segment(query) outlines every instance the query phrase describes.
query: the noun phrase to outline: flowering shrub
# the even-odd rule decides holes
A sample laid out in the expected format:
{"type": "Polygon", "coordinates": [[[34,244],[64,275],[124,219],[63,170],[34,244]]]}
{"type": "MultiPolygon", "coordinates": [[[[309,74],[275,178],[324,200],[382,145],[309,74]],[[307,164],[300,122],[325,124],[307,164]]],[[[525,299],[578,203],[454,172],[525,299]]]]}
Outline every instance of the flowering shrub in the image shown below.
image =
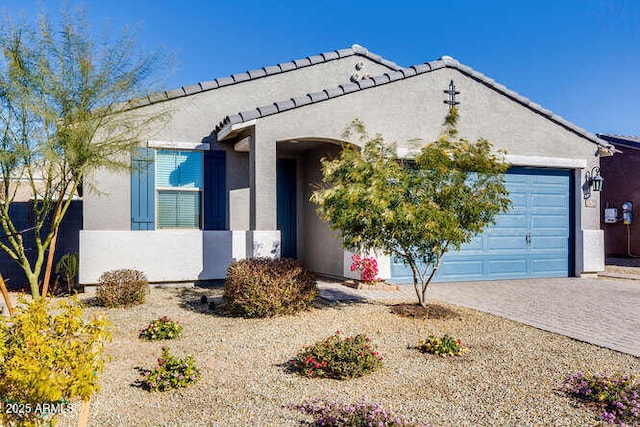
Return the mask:
{"type": "Polygon", "coordinates": [[[68,298],[52,304],[47,298],[26,303],[23,298],[15,315],[9,318],[0,315],[0,426],[18,425],[25,426],[54,424],[56,415],[70,410],[70,402],[77,399],[88,401],[93,394],[100,390],[99,375],[103,370],[106,357],[103,353],[105,343],[111,339],[110,323],[103,315],[96,315],[85,321],[82,304],[75,298],[68,298]]]}
{"type": "Polygon", "coordinates": [[[184,359],[180,359],[170,354],[168,347],[162,347],[162,357],[158,358],[156,367],[152,370],[143,372],[143,378],[141,381],[142,385],[150,391],[164,391],[176,388],[186,387],[199,380],[201,376],[199,369],[195,365],[195,359],[190,355],[184,359]]]}
{"type": "Polygon", "coordinates": [[[411,420],[404,416],[395,414],[394,412],[383,409],[380,404],[368,401],[366,396],[354,404],[349,404],[326,400],[321,400],[317,398],[298,405],[291,405],[293,408],[310,415],[314,418],[314,425],[335,427],[342,426],[350,427],[369,426],[387,426],[391,427],[402,426],[427,426],[427,424],[411,420]]]}
{"type": "Polygon", "coordinates": [[[183,329],[181,325],[176,321],[171,320],[166,315],[161,318],[153,321],[139,333],[139,337],[148,340],[160,340],[177,338],[181,333],[183,329]]]}
{"type": "Polygon", "coordinates": [[[361,376],[379,369],[382,365],[382,357],[370,346],[370,339],[363,334],[351,337],[341,338],[339,330],[335,334],[310,346],[305,346],[290,363],[295,370],[300,374],[307,377],[315,377],[341,379],[347,379],[361,376]]]}
{"type": "Polygon", "coordinates": [[[636,382],[635,377],[617,375],[612,377],[602,374],[594,374],[579,372],[567,377],[563,384],[561,390],[569,394],[584,400],[599,403],[602,407],[602,419],[610,424],[636,426],[640,425],[640,383],[636,382]]]}
{"type": "Polygon", "coordinates": [[[431,335],[427,339],[418,341],[417,347],[420,351],[438,355],[445,357],[446,356],[459,356],[467,350],[462,347],[461,339],[456,339],[446,334],[441,338],[431,335]]]}
{"type": "Polygon", "coordinates": [[[352,264],[350,268],[351,272],[352,271],[360,270],[361,280],[367,284],[372,285],[381,280],[377,277],[379,272],[376,258],[370,257],[361,257],[358,253],[351,256],[352,264]]]}
{"type": "Polygon", "coordinates": [[[303,267],[299,261],[291,259],[278,259],[258,258],[256,259],[247,259],[231,263],[228,268],[223,298],[228,309],[233,315],[251,318],[261,318],[270,316],[291,314],[310,308],[312,302],[319,292],[313,275],[303,267]]]}

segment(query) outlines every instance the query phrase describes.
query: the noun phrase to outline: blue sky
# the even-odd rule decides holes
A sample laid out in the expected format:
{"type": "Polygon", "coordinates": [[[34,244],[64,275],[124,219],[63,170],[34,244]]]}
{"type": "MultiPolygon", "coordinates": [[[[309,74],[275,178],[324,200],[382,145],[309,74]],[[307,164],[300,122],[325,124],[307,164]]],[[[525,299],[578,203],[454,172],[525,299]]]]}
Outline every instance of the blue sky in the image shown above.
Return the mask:
{"type": "MultiPolygon", "coordinates": [[[[92,28],[99,34],[107,23],[116,31],[129,23],[138,27],[136,40],[140,48],[149,51],[159,47],[173,50],[177,56],[176,69],[166,82],[167,89],[351,46],[356,43],[403,66],[409,66],[449,55],[468,65],[580,126],[594,132],[640,135],[640,0],[595,0],[483,1],[475,0],[403,1],[351,0],[281,1],[240,0],[228,1],[207,0],[191,1],[111,0],[107,1],[71,1],[71,5],[84,4],[92,28]]],[[[30,18],[39,7],[35,0],[0,0],[0,10],[15,18],[21,10],[30,18]]],[[[42,1],[54,16],[59,10],[61,1],[42,1]]]]}

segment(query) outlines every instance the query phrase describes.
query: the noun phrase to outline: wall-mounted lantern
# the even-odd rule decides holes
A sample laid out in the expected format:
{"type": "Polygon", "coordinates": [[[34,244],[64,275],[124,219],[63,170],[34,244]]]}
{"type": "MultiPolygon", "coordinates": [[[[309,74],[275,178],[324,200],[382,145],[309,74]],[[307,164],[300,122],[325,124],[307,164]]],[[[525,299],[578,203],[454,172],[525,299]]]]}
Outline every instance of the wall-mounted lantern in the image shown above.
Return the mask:
{"type": "Polygon", "coordinates": [[[598,192],[602,190],[604,179],[600,174],[600,168],[597,166],[592,169],[593,170],[585,172],[585,180],[587,185],[584,196],[585,199],[589,199],[591,196],[591,191],[598,192]]]}

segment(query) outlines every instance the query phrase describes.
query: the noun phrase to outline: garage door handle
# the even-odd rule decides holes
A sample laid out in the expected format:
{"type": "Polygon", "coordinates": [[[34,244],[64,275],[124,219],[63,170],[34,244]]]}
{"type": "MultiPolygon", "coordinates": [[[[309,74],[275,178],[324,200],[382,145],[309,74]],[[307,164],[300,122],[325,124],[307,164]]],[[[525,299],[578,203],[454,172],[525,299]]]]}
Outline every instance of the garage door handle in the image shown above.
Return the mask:
{"type": "Polygon", "coordinates": [[[527,244],[531,244],[531,233],[527,233],[525,239],[527,244]]]}

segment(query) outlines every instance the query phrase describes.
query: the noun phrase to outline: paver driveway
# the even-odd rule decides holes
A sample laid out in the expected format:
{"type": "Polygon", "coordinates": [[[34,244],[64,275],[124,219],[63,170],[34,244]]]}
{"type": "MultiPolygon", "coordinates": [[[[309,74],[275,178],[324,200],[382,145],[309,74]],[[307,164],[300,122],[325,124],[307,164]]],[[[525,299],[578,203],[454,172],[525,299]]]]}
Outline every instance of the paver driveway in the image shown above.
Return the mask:
{"type": "MultiPolygon", "coordinates": [[[[573,338],[640,357],[640,281],[578,278],[544,279],[431,284],[427,293],[428,297],[494,314],[526,324],[573,338]]],[[[378,291],[354,291],[341,285],[320,283],[322,297],[337,300],[371,299],[380,300],[416,298],[412,285],[403,285],[400,292],[378,291]]]]}

